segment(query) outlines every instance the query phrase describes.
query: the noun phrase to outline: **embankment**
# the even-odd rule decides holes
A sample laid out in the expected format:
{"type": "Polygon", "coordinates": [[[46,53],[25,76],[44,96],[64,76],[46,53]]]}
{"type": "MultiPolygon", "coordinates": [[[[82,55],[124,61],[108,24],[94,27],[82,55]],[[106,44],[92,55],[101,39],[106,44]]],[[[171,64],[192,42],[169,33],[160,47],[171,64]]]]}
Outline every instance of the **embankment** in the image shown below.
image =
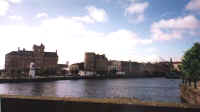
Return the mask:
{"type": "Polygon", "coordinates": [[[190,87],[182,85],[180,87],[181,99],[185,102],[192,104],[199,104],[200,106],[200,89],[195,89],[192,87],[190,87]]]}
{"type": "Polygon", "coordinates": [[[94,80],[99,79],[121,79],[136,78],[150,78],[163,77],[161,76],[148,75],[146,76],[132,75],[118,76],[114,75],[116,76],[63,76],[55,77],[57,76],[53,77],[37,77],[33,78],[29,77],[21,78],[0,78],[0,83],[18,83],[23,82],[21,83],[26,82],[46,82],[50,81],[63,80],[73,80],[88,79],[96,79],[94,80]]]}
{"type": "Polygon", "coordinates": [[[109,99],[105,98],[101,99],[93,98],[64,98],[50,97],[22,96],[4,95],[0,95],[1,103],[1,112],[200,112],[200,106],[196,105],[187,104],[169,103],[149,102],[143,102],[136,99],[123,98],[109,99]]]}

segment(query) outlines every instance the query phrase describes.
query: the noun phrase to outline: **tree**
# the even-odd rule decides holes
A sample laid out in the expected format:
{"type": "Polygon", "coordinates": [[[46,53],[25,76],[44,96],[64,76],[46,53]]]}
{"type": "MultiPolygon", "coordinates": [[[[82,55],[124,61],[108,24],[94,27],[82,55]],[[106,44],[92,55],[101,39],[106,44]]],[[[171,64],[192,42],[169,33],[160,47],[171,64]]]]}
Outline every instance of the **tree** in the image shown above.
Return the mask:
{"type": "Polygon", "coordinates": [[[181,66],[180,67],[183,74],[182,78],[184,79],[182,80],[186,80],[183,82],[186,82],[186,85],[188,81],[190,86],[192,81],[193,83],[194,81],[194,87],[197,88],[197,81],[199,80],[200,74],[200,43],[195,43],[193,46],[193,47],[186,51],[183,57],[181,66]]]}

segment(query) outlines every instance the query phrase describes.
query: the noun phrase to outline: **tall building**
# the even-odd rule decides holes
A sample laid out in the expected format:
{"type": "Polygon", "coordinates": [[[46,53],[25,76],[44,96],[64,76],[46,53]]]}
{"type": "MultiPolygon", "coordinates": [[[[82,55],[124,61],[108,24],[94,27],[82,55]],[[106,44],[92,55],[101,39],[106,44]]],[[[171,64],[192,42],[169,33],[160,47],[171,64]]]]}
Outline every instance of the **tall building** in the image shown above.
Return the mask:
{"type": "Polygon", "coordinates": [[[100,73],[102,73],[100,72],[104,73],[108,71],[108,60],[104,54],[102,55],[96,54],[91,52],[87,52],[88,53],[85,53],[84,68],[86,71],[90,71],[100,73]]]}
{"type": "Polygon", "coordinates": [[[26,75],[29,70],[29,67],[31,62],[35,63],[36,68],[42,70],[48,70],[52,71],[56,70],[58,59],[57,51],[55,52],[45,52],[45,47],[42,43],[40,46],[36,45],[33,45],[33,51],[27,51],[24,49],[22,50],[18,49],[18,51],[13,51],[7,54],[6,53],[5,60],[5,69],[6,73],[11,74],[13,74],[20,71],[20,72],[24,72],[26,75]]]}
{"type": "Polygon", "coordinates": [[[96,66],[95,68],[96,62],[95,60],[96,54],[91,52],[86,52],[88,53],[85,53],[84,65],[84,69],[87,71],[95,71],[95,70],[96,66]]]}

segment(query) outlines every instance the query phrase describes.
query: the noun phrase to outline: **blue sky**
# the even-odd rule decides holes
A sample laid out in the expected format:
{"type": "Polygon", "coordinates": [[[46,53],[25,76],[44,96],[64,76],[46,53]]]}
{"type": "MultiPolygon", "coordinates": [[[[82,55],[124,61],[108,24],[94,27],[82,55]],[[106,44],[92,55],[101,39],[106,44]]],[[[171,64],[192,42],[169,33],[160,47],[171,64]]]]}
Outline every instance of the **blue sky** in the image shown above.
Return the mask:
{"type": "Polygon", "coordinates": [[[59,58],[59,63],[64,63],[68,61],[71,63],[83,61],[84,57],[84,52],[94,52],[102,54],[105,53],[108,59],[140,61],[149,61],[153,62],[161,60],[160,57],[168,61],[171,56],[175,60],[180,60],[185,50],[186,50],[192,46],[194,42],[200,42],[200,0],[97,0],[28,0],[0,0],[0,33],[1,37],[0,46],[0,67],[3,68],[4,64],[5,54],[18,48],[18,47],[25,48],[28,50],[32,50],[32,45],[43,43],[46,47],[46,51],[54,51],[58,50],[59,58]]]}

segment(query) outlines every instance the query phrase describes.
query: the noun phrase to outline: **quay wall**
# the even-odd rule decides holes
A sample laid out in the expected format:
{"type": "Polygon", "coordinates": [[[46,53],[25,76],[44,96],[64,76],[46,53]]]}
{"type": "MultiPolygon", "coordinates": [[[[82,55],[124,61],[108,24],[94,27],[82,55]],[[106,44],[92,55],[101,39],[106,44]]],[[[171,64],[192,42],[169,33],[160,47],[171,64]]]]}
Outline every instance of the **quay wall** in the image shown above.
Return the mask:
{"type": "Polygon", "coordinates": [[[182,85],[180,87],[181,95],[181,99],[185,102],[192,104],[199,104],[200,106],[200,90],[199,89],[195,89],[192,87],[190,87],[182,85]]]}
{"type": "Polygon", "coordinates": [[[136,78],[150,78],[163,77],[161,76],[155,76],[151,75],[153,76],[149,75],[148,76],[132,75],[126,75],[124,76],[99,76],[101,77],[97,76],[73,76],[67,77],[69,76],[55,77],[51,77],[33,78],[28,77],[26,78],[0,78],[0,83],[19,83],[23,82],[21,83],[26,82],[46,82],[50,81],[65,80],[75,80],[88,79],[92,79],[90,80],[95,79],[95,80],[102,79],[121,79],[136,78]]]}
{"type": "Polygon", "coordinates": [[[0,95],[1,103],[1,112],[200,112],[200,107],[197,105],[186,104],[170,103],[149,102],[143,102],[139,100],[135,99],[123,98],[114,98],[110,99],[106,98],[101,99],[93,98],[66,98],[48,97],[24,96],[4,95],[0,95]]]}

